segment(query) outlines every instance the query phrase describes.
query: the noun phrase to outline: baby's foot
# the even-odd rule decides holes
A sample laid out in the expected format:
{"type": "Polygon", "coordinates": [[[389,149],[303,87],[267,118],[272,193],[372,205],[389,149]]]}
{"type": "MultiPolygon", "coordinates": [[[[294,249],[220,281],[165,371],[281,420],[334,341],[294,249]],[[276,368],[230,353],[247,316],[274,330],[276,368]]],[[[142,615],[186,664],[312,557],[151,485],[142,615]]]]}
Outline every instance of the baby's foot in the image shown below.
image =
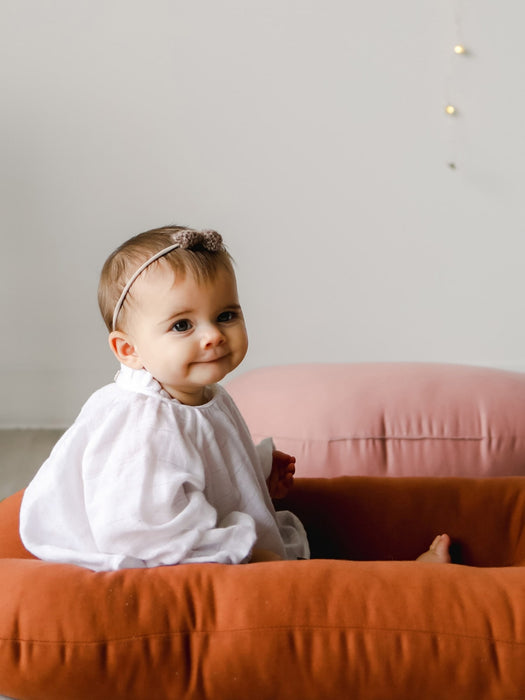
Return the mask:
{"type": "Polygon", "coordinates": [[[434,563],[450,563],[451,560],[449,551],[450,543],[450,537],[446,534],[436,536],[429,549],[417,558],[416,561],[420,561],[434,563]]]}

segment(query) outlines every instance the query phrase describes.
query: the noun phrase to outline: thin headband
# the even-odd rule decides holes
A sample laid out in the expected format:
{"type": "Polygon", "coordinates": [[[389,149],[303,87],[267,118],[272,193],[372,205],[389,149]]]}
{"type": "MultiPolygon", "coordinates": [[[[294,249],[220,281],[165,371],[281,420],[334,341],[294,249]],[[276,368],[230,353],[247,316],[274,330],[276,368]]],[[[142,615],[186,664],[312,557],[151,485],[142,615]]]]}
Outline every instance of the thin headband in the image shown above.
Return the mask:
{"type": "Polygon", "coordinates": [[[125,285],[119,298],[115,306],[112,321],[112,330],[116,331],[116,322],[125,299],[131,287],[143,271],[154,262],[177,248],[190,249],[199,245],[212,252],[218,252],[225,249],[224,248],[220,234],[212,230],[207,230],[199,231],[188,229],[183,229],[172,234],[173,244],[161,250],[148,259],[138,268],[125,285]]]}

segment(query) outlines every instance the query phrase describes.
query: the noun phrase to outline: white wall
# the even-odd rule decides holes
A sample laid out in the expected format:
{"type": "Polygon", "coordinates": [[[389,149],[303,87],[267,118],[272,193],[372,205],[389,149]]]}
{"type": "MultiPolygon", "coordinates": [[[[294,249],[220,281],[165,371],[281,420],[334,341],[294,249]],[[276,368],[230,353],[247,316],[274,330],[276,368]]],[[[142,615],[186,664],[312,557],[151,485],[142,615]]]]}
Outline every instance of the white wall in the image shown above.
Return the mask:
{"type": "Polygon", "coordinates": [[[61,426],[70,422],[89,393],[111,379],[116,366],[108,350],[96,303],[97,274],[107,254],[129,235],[170,222],[218,228],[238,262],[240,288],[251,335],[251,350],[243,368],[301,361],[411,360],[482,363],[523,368],[525,341],[523,277],[524,235],[525,91],[524,4],[515,0],[425,0],[350,2],[342,0],[2,0],[0,14],[2,102],[0,336],[0,425],[61,426]],[[451,48],[459,38],[471,49],[468,56],[456,57],[451,48]],[[457,117],[447,117],[443,110],[448,99],[458,107],[457,117]]]}

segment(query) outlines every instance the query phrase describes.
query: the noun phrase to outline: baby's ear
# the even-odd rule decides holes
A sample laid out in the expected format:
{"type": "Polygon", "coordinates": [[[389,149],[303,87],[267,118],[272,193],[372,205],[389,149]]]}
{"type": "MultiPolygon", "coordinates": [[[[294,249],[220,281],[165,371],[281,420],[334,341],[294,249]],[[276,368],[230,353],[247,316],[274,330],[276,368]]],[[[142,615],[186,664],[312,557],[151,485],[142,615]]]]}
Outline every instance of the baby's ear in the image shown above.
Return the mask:
{"type": "Polygon", "coordinates": [[[125,333],[120,331],[112,331],[109,335],[108,339],[110,348],[119,362],[133,369],[143,369],[143,364],[134,345],[125,333]]]}

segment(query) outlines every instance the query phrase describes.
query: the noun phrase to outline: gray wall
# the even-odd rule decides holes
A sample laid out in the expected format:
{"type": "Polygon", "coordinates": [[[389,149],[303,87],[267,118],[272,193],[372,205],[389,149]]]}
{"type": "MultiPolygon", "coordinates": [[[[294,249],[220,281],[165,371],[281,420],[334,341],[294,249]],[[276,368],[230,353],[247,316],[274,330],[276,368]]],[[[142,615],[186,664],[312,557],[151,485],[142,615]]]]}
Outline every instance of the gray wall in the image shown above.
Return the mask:
{"type": "Polygon", "coordinates": [[[97,274],[107,254],[129,235],[170,222],[221,230],[238,264],[239,285],[251,336],[251,349],[243,368],[304,361],[412,360],[479,363],[522,369],[525,339],[523,279],[525,199],[523,195],[525,92],[524,4],[513,0],[424,0],[353,2],[333,0],[194,0],[3,0],[0,7],[2,95],[0,338],[0,426],[64,426],[72,420],[89,392],[112,379],[116,366],[108,350],[96,303],[97,274]],[[455,56],[452,48],[459,39],[471,50],[468,56],[455,56]],[[459,109],[455,118],[444,114],[448,100],[459,109]]]}

